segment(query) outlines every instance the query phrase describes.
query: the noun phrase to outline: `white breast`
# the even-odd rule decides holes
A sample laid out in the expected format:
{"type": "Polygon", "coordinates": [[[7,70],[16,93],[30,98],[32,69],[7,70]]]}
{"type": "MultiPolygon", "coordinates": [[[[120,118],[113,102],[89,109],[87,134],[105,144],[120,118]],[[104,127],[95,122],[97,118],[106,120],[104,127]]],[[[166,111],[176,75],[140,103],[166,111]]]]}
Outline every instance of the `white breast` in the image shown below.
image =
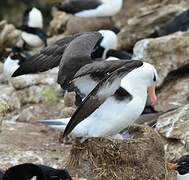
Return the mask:
{"type": "Polygon", "coordinates": [[[39,36],[25,32],[22,32],[21,36],[22,38],[29,46],[34,47],[39,47],[43,45],[43,41],[41,40],[39,36]]]}
{"type": "Polygon", "coordinates": [[[90,137],[100,137],[111,136],[116,134],[130,125],[139,117],[142,112],[144,108],[145,102],[141,101],[143,100],[139,98],[134,99],[131,101],[126,100],[122,101],[119,101],[115,99],[115,98],[111,96],[92,114],[87,118],[76,126],[72,133],[74,134],[71,134],[75,136],[90,137]]]}

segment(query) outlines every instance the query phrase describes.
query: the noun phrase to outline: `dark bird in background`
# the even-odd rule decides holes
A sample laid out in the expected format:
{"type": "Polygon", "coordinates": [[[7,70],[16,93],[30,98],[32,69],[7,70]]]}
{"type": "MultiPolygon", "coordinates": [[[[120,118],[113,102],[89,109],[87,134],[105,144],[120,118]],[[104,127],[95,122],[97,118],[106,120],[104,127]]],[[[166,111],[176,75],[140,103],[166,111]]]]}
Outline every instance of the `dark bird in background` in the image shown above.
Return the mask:
{"type": "Polygon", "coordinates": [[[178,172],[177,173],[177,180],[188,180],[189,178],[189,154],[183,156],[177,161],[175,162],[177,163],[172,164],[174,163],[169,163],[168,166],[170,170],[178,172]]]}
{"type": "Polygon", "coordinates": [[[63,11],[67,13],[73,14],[73,15],[81,17],[108,17],[116,15],[121,9],[123,4],[123,0],[83,0],[66,0],[56,6],[59,9],[57,10],[63,11]]]}
{"type": "Polygon", "coordinates": [[[71,177],[66,169],[61,170],[59,169],[54,169],[54,168],[42,165],[37,165],[30,163],[27,163],[23,164],[17,165],[8,169],[4,174],[2,172],[2,176],[0,180],[33,180],[34,178],[37,180],[56,180],[54,179],[61,180],[72,180],[72,177],[71,177]]]}
{"type": "Polygon", "coordinates": [[[40,10],[34,7],[32,8],[27,9],[24,13],[23,21],[23,25],[18,28],[22,31],[21,36],[22,40],[23,38],[24,43],[24,47],[35,48],[36,48],[48,45],[47,44],[47,37],[46,33],[43,28],[43,16],[40,10]]]}
{"type": "Polygon", "coordinates": [[[189,10],[187,10],[181,13],[177,16],[171,21],[166,24],[166,25],[160,28],[156,29],[156,31],[149,37],[159,37],[164,36],[175,33],[176,32],[181,31],[185,32],[183,31],[188,31],[189,29],[189,10]]]}

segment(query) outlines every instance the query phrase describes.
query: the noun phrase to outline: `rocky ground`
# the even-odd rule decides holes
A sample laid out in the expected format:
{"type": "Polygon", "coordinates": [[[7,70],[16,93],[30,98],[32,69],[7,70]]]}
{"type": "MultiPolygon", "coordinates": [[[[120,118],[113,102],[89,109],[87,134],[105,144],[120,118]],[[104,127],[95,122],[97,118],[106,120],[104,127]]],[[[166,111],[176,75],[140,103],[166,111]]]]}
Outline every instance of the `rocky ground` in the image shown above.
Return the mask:
{"type": "MultiPolygon", "coordinates": [[[[175,107],[180,107],[176,110],[158,117],[156,130],[160,135],[164,143],[165,155],[166,161],[175,161],[182,155],[189,151],[189,67],[189,32],[178,32],[167,36],[156,38],[148,38],[156,29],[161,27],[174,18],[178,14],[189,8],[189,0],[147,0],[143,1],[133,0],[127,0],[121,13],[112,18],[93,19],[93,23],[91,27],[91,19],[86,19],[78,18],[62,13],[56,13],[53,19],[50,23],[48,31],[53,37],[49,39],[49,42],[69,34],[83,31],[96,30],[103,28],[111,28],[115,26],[121,29],[119,35],[119,49],[130,50],[134,47],[134,59],[140,59],[152,63],[157,68],[159,76],[158,87],[158,92],[159,102],[156,108],[163,111],[175,107]],[[81,28],[77,24],[82,24],[81,28]]],[[[19,163],[27,162],[31,162],[49,165],[54,167],[63,168],[66,164],[66,160],[70,154],[71,145],[60,142],[60,133],[36,123],[38,119],[44,119],[66,117],[70,116],[75,110],[73,103],[73,95],[64,98],[64,94],[56,82],[57,74],[57,68],[44,73],[36,75],[29,75],[16,78],[8,82],[3,76],[3,63],[0,63],[0,122],[2,121],[0,136],[0,168],[4,169],[19,163]]],[[[19,33],[14,26],[4,21],[0,22],[0,49],[3,50],[19,40],[19,33]]],[[[172,178],[166,174],[168,180],[174,180],[174,175],[172,178]]],[[[163,179],[156,177],[156,179],[163,179]]]]}

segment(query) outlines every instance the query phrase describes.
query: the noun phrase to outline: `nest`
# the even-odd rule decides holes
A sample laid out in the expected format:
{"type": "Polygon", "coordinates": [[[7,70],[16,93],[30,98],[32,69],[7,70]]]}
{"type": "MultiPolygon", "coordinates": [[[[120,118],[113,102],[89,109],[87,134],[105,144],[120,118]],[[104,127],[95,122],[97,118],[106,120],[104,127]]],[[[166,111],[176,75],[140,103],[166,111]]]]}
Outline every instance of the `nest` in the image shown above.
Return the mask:
{"type": "Polygon", "coordinates": [[[116,180],[155,180],[161,180],[165,179],[166,169],[165,170],[164,151],[164,147],[162,141],[160,137],[153,129],[145,127],[138,126],[130,128],[129,132],[134,136],[129,140],[116,140],[105,138],[94,138],[87,141],[81,144],[78,140],[73,145],[68,161],[67,166],[71,173],[76,174],[80,177],[84,177],[90,180],[94,179],[96,180],[100,179],[105,180],[116,180]]]}

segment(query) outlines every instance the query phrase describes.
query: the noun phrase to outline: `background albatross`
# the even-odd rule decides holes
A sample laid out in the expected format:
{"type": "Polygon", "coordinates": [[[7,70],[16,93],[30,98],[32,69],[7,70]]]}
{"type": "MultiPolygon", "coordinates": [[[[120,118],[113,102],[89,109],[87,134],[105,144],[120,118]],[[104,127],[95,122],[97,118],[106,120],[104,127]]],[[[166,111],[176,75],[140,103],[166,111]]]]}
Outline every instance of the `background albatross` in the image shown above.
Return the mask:
{"type": "Polygon", "coordinates": [[[83,17],[104,17],[113,16],[117,14],[121,9],[122,8],[123,0],[67,0],[57,6],[57,8],[62,11],[73,14],[76,16],[83,17]]]}

